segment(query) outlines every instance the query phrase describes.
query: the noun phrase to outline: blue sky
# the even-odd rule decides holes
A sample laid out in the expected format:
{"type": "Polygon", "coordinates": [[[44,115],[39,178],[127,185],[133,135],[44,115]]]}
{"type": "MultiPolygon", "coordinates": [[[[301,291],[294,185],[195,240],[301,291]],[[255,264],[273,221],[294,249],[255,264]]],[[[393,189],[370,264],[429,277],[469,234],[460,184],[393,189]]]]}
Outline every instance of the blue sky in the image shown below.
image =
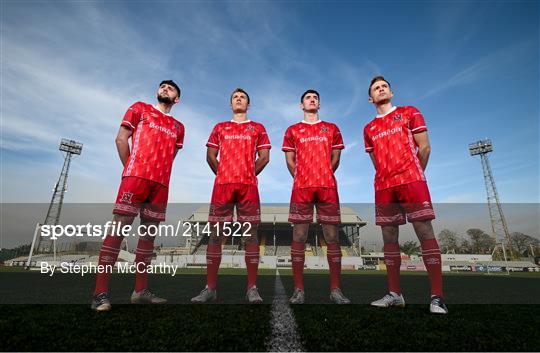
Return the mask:
{"type": "Polygon", "coordinates": [[[166,1],[64,2],[2,1],[1,134],[2,202],[48,202],[63,161],[57,147],[62,136],[84,142],[83,154],[73,161],[66,202],[114,202],[122,168],[115,149],[114,138],[126,107],[138,100],[153,102],[158,82],[171,77],[183,87],[182,102],[173,108],[173,114],[186,125],[185,149],[178,155],[173,171],[170,193],[170,202],[209,202],[214,177],[205,161],[205,142],[215,122],[230,119],[229,94],[238,85],[249,91],[252,101],[249,117],[266,125],[273,145],[270,163],[259,179],[261,202],[288,202],[292,183],[280,148],[285,128],[302,119],[298,98],[305,89],[316,88],[321,94],[321,118],[339,124],[346,144],[337,176],[342,202],[373,202],[373,167],[363,149],[362,128],[376,113],[367,100],[367,86],[372,75],[383,74],[392,82],[395,105],[414,105],[422,111],[427,121],[432,147],[427,176],[434,202],[486,202],[480,161],[468,156],[468,143],[487,137],[492,139],[495,150],[490,159],[502,202],[539,203],[539,6],[537,2],[439,2],[418,1],[270,2],[166,1]]]}

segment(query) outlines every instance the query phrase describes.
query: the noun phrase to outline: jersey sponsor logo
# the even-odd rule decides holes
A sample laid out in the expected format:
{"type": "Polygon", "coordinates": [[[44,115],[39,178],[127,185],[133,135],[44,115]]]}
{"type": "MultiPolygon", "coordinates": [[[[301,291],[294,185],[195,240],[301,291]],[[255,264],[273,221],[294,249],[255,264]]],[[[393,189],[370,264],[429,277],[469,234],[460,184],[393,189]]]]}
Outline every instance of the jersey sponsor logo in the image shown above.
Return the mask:
{"type": "Polygon", "coordinates": [[[305,131],[305,129],[300,129],[299,132],[301,132],[301,133],[305,131]]]}
{"type": "Polygon", "coordinates": [[[225,135],[224,138],[226,140],[250,140],[253,138],[249,135],[225,135]]]}
{"type": "Polygon", "coordinates": [[[371,125],[370,131],[376,129],[376,127],[374,124],[372,127],[371,125]]]}
{"type": "Polygon", "coordinates": [[[225,130],[228,130],[232,128],[229,126],[224,127],[225,130]]]}
{"type": "Polygon", "coordinates": [[[123,192],[120,202],[125,203],[131,204],[132,202],[133,193],[129,192],[123,192]]]}
{"type": "Polygon", "coordinates": [[[314,137],[300,138],[299,142],[300,141],[301,143],[312,142],[324,142],[328,141],[328,138],[325,136],[312,136],[314,137]]]}
{"type": "Polygon", "coordinates": [[[393,121],[398,122],[396,121],[401,121],[403,119],[401,114],[397,114],[393,116],[393,121]]]}
{"type": "Polygon", "coordinates": [[[402,131],[402,129],[401,127],[397,127],[395,128],[389,129],[381,132],[373,136],[372,139],[374,141],[380,138],[392,135],[402,131]]]}
{"type": "Polygon", "coordinates": [[[168,135],[176,139],[177,138],[177,134],[173,131],[169,129],[162,126],[158,125],[153,122],[150,122],[149,127],[153,129],[155,129],[168,135]]]}

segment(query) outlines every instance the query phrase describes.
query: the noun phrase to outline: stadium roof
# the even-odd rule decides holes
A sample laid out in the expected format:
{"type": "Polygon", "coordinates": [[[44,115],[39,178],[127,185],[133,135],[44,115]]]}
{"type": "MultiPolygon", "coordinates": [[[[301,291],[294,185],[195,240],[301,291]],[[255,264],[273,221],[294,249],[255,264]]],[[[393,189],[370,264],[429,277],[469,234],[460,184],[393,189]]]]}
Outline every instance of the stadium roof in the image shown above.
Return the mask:
{"type": "MultiPolygon", "coordinates": [[[[289,214],[289,206],[261,206],[261,223],[280,224],[289,224],[288,218],[289,214]]],[[[360,217],[352,208],[341,206],[341,225],[357,225],[361,227],[366,225],[368,223],[360,218],[360,217]]],[[[188,220],[192,222],[208,222],[209,204],[205,204],[197,209],[188,220]]]]}

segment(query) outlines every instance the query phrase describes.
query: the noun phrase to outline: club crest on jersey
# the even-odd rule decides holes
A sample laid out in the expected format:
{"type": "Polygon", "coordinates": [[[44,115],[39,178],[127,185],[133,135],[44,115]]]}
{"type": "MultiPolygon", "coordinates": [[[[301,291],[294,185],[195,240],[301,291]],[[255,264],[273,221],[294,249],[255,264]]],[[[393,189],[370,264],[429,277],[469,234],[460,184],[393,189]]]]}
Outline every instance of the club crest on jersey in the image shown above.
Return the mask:
{"type": "Polygon", "coordinates": [[[132,203],[132,199],[133,193],[129,192],[123,192],[120,202],[125,203],[131,204],[132,203]]]}
{"type": "Polygon", "coordinates": [[[247,133],[248,132],[252,132],[254,131],[254,127],[252,125],[248,125],[246,128],[247,133]]]}
{"type": "Polygon", "coordinates": [[[393,121],[399,121],[403,120],[402,117],[402,115],[401,114],[397,114],[393,117],[393,121]]]}
{"type": "Polygon", "coordinates": [[[176,129],[180,130],[180,124],[178,122],[174,122],[173,124],[175,128],[176,129]]]}
{"type": "Polygon", "coordinates": [[[325,133],[329,132],[329,131],[328,127],[324,126],[321,126],[320,131],[321,133],[325,133]]]}

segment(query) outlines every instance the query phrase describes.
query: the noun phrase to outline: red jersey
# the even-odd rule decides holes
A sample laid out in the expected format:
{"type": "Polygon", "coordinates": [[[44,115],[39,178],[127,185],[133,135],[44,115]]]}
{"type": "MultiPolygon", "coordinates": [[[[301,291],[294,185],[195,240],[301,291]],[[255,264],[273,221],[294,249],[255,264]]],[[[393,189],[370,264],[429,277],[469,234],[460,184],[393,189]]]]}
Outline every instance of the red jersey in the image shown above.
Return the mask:
{"type": "Polygon", "coordinates": [[[337,188],[337,183],[332,169],[331,160],[331,154],[333,149],[343,149],[344,147],[342,136],[338,127],[332,123],[319,120],[314,123],[310,123],[303,121],[289,127],[286,131],[284,138],[282,150],[285,152],[295,152],[296,158],[293,189],[317,187],[330,188],[337,188]]]}
{"type": "Polygon", "coordinates": [[[423,115],[415,107],[406,106],[404,107],[393,107],[391,111],[383,116],[378,116],[365,126],[364,133],[365,150],[369,153],[373,153],[376,165],[375,189],[380,190],[417,181],[425,181],[424,173],[417,155],[417,145],[414,140],[413,135],[427,130],[423,115]]]}
{"type": "Polygon", "coordinates": [[[215,126],[208,140],[206,146],[218,149],[219,156],[219,164],[215,184],[225,184],[236,183],[257,185],[257,179],[255,173],[255,169],[256,151],[263,149],[270,149],[271,147],[269,139],[265,129],[262,124],[248,120],[243,122],[228,121],[219,123],[215,126]]]}
{"type": "Polygon", "coordinates": [[[133,131],[132,140],[131,152],[123,171],[122,177],[132,176],[154,181],[168,187],[169,183],[173,160],[176,148],[183,148],[184,128],[183,124],[176,120],[170,115],[163,113],[152,105],[141,102],[137,102],[130,107],[125,114],[121,125],[133,131]]]}

